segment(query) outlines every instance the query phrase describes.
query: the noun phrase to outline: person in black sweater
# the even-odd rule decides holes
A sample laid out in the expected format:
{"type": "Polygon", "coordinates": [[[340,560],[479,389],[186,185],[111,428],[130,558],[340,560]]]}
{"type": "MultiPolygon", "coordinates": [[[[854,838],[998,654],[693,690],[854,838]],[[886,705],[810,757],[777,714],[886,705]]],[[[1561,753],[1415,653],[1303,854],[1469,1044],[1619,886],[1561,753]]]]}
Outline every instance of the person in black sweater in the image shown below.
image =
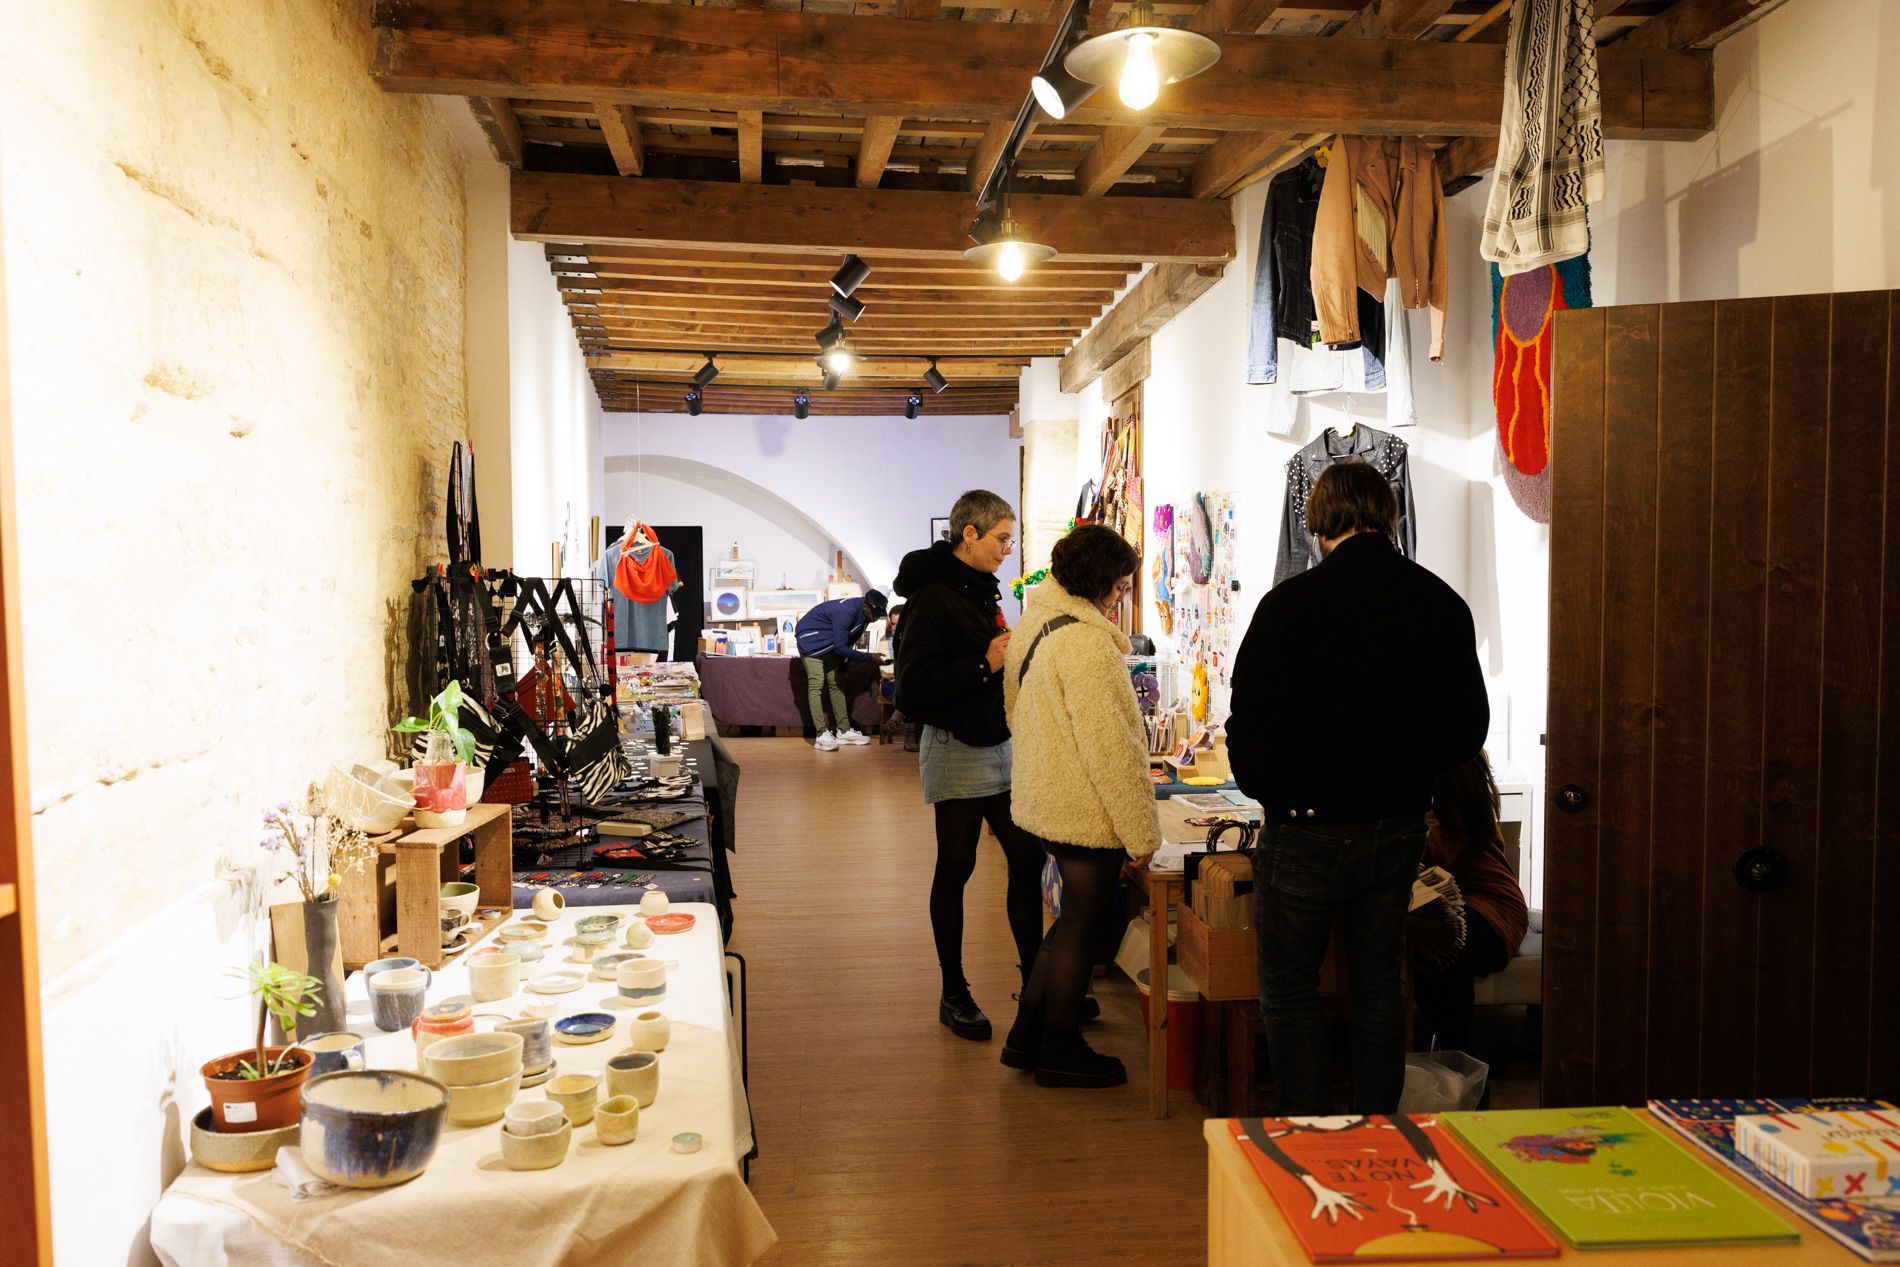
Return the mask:
{"type": "Polygon", "coordinates": [[[1469,607],[1448,585],[1401,555],[1392,542],[1399,511],[1388,481],[1372,467],[1354,461],[1330,467],[1313,487],[1304,514],[1325,555],[1320,564],[1275,586],[1261,602],[1234,662],[1227,748],[1239,787],[1263,805],[1266,819],[1254,860],[1259,972],[1270,1057],[1283,1115],[1322,1115],[1332,1111],[1328,1059],[1316,985],[1335,914],[1343,914],[1352,1010],[1352,1113],[1395,1113],[1403,1084],[1404,1010],[1402,967],[1408,898],[1428,841],[1427,817],[1437,776],[1481,751],[1490,714],[1469,607]]]}
{"type": "Polygon", "coordinates": [[[1014,824],[1010,806],[1011,748],[1004,706],[1003,663],[1010,635],[1002,616],[996,575],[1014,545],[1015,515],[1008,503],[994,493],[976,489],[961,496],[951,511],[951,539],[905,556],[893,587],[907,602],[895,656],[896,706],[922,726],[920,764],[925,800],[934,808],[937,854],[929,907],[942,980],[939,1021],[959,1036],[979,1042],[991,1038],[992,1026],[972,996],[962,968],[963,890],[974,869],[982,824],[986,819],[1003,847],[1007,866],[1006,909],[1024,981],[1028,980],[1042,936],[1040,878],[1045,855],[1036,840],[1014,824]]]}

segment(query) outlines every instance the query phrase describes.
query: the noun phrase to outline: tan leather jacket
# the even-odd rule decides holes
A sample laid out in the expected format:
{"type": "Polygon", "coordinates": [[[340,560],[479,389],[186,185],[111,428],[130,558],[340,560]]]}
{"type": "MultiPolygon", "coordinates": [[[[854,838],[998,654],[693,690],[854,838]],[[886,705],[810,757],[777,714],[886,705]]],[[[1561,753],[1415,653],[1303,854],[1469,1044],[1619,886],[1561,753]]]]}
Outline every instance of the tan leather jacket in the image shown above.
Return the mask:
{"type": "Polygon", "coordinates": [[[1417,138],[1341,136],[1336,139],[1323,186],[1313,240],[1311,281],[1317,312],[1320,342],[1331,346],[1360,340],[1355,289],[1383,298],[1387,278],[1398,278],[1405,309],[1431,309],[1430,360],[1443,360],[1449,272],[1443,193],[1435,151],[1417,138]]]}

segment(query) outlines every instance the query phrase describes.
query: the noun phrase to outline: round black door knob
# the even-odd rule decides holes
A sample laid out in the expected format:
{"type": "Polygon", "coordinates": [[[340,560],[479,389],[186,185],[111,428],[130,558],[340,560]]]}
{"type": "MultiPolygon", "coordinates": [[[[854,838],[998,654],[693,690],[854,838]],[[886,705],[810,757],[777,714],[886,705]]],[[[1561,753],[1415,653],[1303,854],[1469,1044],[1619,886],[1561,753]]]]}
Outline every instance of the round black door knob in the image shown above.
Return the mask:
{"type": "Polygon", "coordinates": [[[1785,857],[1772,847],[1758,846],[1744,851],[1738,857],[1733,867],[1733,874],[1743,890],[1756,893],[1768,893],[1781,888],[1788,878],[1789,866],[1785,857]]]}
{"type": "Polygon", "coordinates": [[[1586,808],[1589,802],[1589,796],[1581,787],[1572,784],[1562,786],[1557,792],[1555,798],[1557,807],[1560,811],[1571,814],[1576,814],[1586,808]]]}

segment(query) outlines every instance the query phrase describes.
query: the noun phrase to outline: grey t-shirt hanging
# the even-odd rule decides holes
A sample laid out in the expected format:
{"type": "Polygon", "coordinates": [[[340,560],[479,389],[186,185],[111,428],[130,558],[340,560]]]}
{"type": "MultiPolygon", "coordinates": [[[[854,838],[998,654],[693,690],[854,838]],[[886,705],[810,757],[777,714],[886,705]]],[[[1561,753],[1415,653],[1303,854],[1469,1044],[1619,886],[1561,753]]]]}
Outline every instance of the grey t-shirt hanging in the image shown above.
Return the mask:
{"type": "MultiPolygon", "coordinates": [[[[613,583],[621,555],[620,545],[616,542],[603,553],[596,575],[615,602],[615,650],[656,652],[664,658],[670,653],[667,623],[667,601],[666,597],[650,602],[636,602],[620,592],[613,583]]],[[[677,572],[676,559],[672,551],[662,546],[669,564],[677,572]]],[[[684,586],[677,578],[668,592],[669,596],[684,586]]]]}

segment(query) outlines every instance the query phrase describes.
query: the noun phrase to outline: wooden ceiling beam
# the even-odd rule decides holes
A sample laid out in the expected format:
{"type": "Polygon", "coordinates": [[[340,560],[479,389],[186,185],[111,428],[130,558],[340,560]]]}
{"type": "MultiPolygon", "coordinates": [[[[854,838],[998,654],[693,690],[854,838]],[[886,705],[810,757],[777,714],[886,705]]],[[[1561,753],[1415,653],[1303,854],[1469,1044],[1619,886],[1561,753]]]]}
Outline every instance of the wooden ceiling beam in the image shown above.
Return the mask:
{"type": "MultiPolygon", "coordinates": [[[[899,251],[918,258],[962,258],[972,211],[967,194],[908,190],[865,190],[802,186],[761,186],[516,171],[511,180],[511,227],[516,238],[555,243],[571,241],[829,253],[899,251]]],[[[1189,200],[1135,197],[1096,199],[1026,194],[1012,199],[1012,210],[1025,232],[1054,246],[1072,260],[1224,262],[1235,252],[1232,225],[1227,209],[1189,200]]]]}
{"type": "Polygon", "coordinates": [[[1192,13],[1187,25],[1188,30],[1212,36],[1231,34],[1249,35],[1258,33],[1271,21],[1283,0],[1207,0],[1192,13]]]}
{"type": "Polygon", "coordinates": [[[738,131],[737,142],[739,161],[739,175],[741,183],[756,184],[761,183],[763,172],[763,114],[759,110],[742,110],[738,112],[738,131]]]}
{"type": "MultiPolygon", "coordinates": [[[[647,313],[636,316],[576,316],[571,322],[577,330],[624,330],[668,324],[689,324],[701,327],[776,334],[796,339],[814,337],[823,324],[812,319],[786,318],[771,319],[752,315],[647,313]]],[[[999,320],[980,323],[982,337],[1067,338],[1071,340],[1080,335],[1089,323],[1084,320],[999,320]]],[[[852,338],[899,337],[923,337],[942,338],[959,330],[954,324],[922,318],[910,321],[887,319],[871,325],[869,317],[850,329],[852,338]]]]}
{"type": "Polygon", "coordinates": [[[1499,146],[1499,139],[1495,137],[1482,138],[1459,138],[1449,143],[1439,151],[1440,178],[1444,181],[1449,182],[1468,175],[1480,175],[1488,173],[1495,167],[1499,146]]]}
{"type": "Polygon", "coordinates": [[[855,168],[855,185],[863,190],[877,188],[889,159],[903,121],[900,115],[876,115],[866,118],[860,137],[855,168]]]}
{"type": "MultiPolygon", "coordinates": [[[[693,354],[651,353],[622,353],[588,359],[588,368],[645,374],[682,373],[690,377],[703,363],[703,358],[693,354]]],[[[939,357],[944,373],[961,383],[987,377],[1014,381],[1028,360],[956,360],[939,357]]],[[[720,355],[715,358],[723,381],[726,375],[771,374],[809,366],[809,362],[791,361],[784,358],[748,357],[741,355],[720,355]]],[[[922,355],[863,361],[853,373],[858,379],[920,377],[931,361],[922,355]]]]}
{"type": "MultiPolygon", "coordinates": [[[[785,272],[804,270],[833,270],[839,257],[821,253],[787,254],[759,251],[729,251],[591,243],[549,245],[546,252],[556,271],[585,270],[588,265],[651,264],[696,265],[710,267],[734,265],[785,272]]],[[[966,262],[959,265],[940,259],[918,259],[895,255],[862,255],[864,262],[872,268],[874,277],[943,272],[958,267],[971,272],[989,272],[978,264],[966,262]]],[[[1057,258],[1038,266],[1038,274],[1090,275],[1115,280],[1139,270],[1141,261],[1075,261],[1057,258]]]]}
{"type": "Polygon", "coordinates": [[[469,99],[471,113],[483,133],[496,160],[514,168],[521,167],[524,155],[522,132],[517,118],[508,100],[504,98],[476,96],[469,99]]]}
{"type": "MultiPolygon", "coordinates": [[[[960,23],[956,57],[943,56],[940,29],[883,17],[572,0],[382,0],[373,75],[388,90],[471,96],[628,102],[689,109],[729,109],[763,117],[763,112],[830,115],[923,114],[992,121],[1013,116],[1023,100],[1023,83],[1046,52],[1047,30],[1035,23],[960,23]]],[[[1200,76],[1169,86],[1149,112],[1128,112],[1113,93],[1099,93],[1078,111],[1074,122],[1266,131],[1478,135],[1496,132],[1502,111],[1503,49],[1474,43],[1223,35],[1221,60],[1200,76]]],[[[1610,135],[1661,139],[1704,135],[1713,124],[1712,64],[1704,52],[1611,45],[1599,61],[1604,123],[1610,135]]],[[[1744,0],[1685,0],[1694,6],[1744,0]]]]}
{"type": "Polygon", "coordinates": [[[972,192],[980,191],[987,182],[991,173],[1001,158],[1013,128],[1013,119],[999,118],[988,124],[978,142],[969,162],[967,171],[968,187],[972,192]]]}
{"type": "MultiPolygon", "coordinates": [[[[711,317],[796,317],[809,323],[814,332],[828,321],[830,313],[823,303],[795,305],[740,303],[725,300],[661,296],[641,299],[637,304],[590,306],[568,305],[569,314],[576,318],[606,317],[611,318],[638,317],[651,313],[699,313],[711,317]]],[[[1032,321],[1046,319],[1067,323],[1090,324],[1106,305],[1077,306],[1055,305],[1029,309],[997,304],[974,303],[970,304],[901,307],[882,305],[880,311],[889,316],[938,321],[941,328],[953,328],[957,322],[1032,321]]]]}
{"type": "Polygon", "coordinates": [[[1157,127],[1117,127],[1105,129],[1103,136],[1087,153],[1075,173],[1076,193],[1084,197],[1099,197],[1107,193],[1159,140],[1164,130],[1157,127]]]}
{"type": "Polygon", "coordinates": [[[642,173],[645,163],[645,153],[639,126],[633,115],[632,108],[623,104],[599,103],[595,108],[600,127],[620,174],[624,176],[637,176],[642,173]]]}
{"type": "Polygon", "coordinates": [[[1787,0],[1680,0],[1675,4],[1600,51],[1600,58],[1624,51],[1670,49],[1709,49],[1778,9],[1787,0]]]}
{"type": "Polygon", "coordinates": [[[1060,389],[1067,394],[1081,391],[1219,281],[1223,270],[1213,266],[1159,265],[1147,273],[1062,359],[1059,369],[1060,389]]]}
{"type": "MultiPolygon", "coordinates": [[[[612,290],[628,289],[623,283],[651,280],[697,281],[711,287],[786,286],[826,286],[836,266],[819,269],[775,270],[728,265],[721,266],[622,264],[602,264],[591,270],[578,272],[556,269],[555,276],[564,288],[612,290]]],[[[1053,291],[1078,291],[1091,294],[1118,289],[1132,268],[1118,275],[1086,273],[1027,273],[1016,283],[1005,282],[993,272],[948,269],[934,272],[875,273],[858,291],[858,297],[867,299],[894,290],[979,290],[1010,294],[1053,291]]]]}
{"type": "MultiPolygon", "coordinates": [[[[827,311],[825,297],[807,292],[767,295],[728,292],[717,294],[689,284],[654,282],[643,291],[594,294],[566,292],[562,297],[572,311],[636,311],[646,308],[692,308],[766,311],[780,309],[821,313],[827,311]]],[[[1110,291],[1105,298],[1046,295],[1014,299],[982,292],[894,291],[879,300],[880,311],[943,312],[947,320],[987,312],[1029,313],[1087,311],[1098,313],[1114,297],[1110,291]]]]}

